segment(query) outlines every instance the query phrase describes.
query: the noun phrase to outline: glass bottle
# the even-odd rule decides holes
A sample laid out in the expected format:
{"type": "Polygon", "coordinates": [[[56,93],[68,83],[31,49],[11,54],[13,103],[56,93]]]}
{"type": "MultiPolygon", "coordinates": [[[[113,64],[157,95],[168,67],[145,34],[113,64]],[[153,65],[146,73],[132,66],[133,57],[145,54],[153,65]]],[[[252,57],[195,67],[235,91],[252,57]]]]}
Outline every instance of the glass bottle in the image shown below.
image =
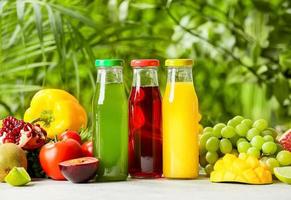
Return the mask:
{"type": "Polygon", "coordinates": [[[162,104],[163,114],[163,173],[166,178],[189,179],[197,178],[198,174],[199,158],[198,135],[198,126],[200,118],[201,118],[198,109],[198,101],[193,82],[192,73],[192,69],[193,61],[190,59],[168,59],[165,64],[168,72],[167,77],[167,82],[162,104]]]}
{"type": "Polygon", "coordinates": [[[128,106],[127,108],[128,103],[124,88],[122,70],[123,60],[115,59],[107,59],[103,60],[96,60],[94,65],[98,68],[96,89],[93,100],[93,137],[94,153],[95,157],[99,159],[100,162],[97,174],[97,181],[119,181],[126,180],[128,175],[128,106]]]}
{"type": "Polygon", "coordinates": [[[159,60],[153,59],[142,59],[138,60],[132,60],[131,65],[133,68],[133,78],[132,87],[129,100],[129,174],[134,178],[158,178],[162,176],[162,121],[161,98],[158,81],[157,68],[159,65],[159,60]]]}

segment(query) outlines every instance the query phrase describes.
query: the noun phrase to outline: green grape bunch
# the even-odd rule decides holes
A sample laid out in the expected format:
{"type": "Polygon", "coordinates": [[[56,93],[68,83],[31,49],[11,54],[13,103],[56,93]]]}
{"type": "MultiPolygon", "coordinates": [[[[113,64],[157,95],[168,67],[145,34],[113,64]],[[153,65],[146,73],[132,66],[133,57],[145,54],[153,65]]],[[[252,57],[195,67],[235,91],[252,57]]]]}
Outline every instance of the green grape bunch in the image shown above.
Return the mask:
{"type": "Polygon", "coordinates": [[[205,171],[209,175],[213,169],[216,162],[218,160],[226,154],[230,153],[234,154],[243,153],[259,158],[261,163],[273,171],[273,168],[280,166],[287,166],[291,165],[291,152],[283,150],[276,138],[278,134],[276,130],[270,127],[267,121],[263,119],[259,119],[255,121],[240,116],[236,116],[225,123],[219,123],[212,127],[205,127],[201,136],[200,137],[200,152],[199,159],[200,165],[205,171]]]}

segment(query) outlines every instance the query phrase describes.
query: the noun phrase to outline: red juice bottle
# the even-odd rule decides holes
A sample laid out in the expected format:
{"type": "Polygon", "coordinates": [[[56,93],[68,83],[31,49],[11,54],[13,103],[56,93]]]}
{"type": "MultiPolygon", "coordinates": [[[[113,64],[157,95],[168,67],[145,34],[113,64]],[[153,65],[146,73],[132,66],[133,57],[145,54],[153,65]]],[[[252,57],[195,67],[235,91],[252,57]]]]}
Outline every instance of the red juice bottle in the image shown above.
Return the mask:
{"type": "Polygon", "coordinates": [[[162,176],[162,116],[161,97],[158,84],[157,68],[159,65],[159,61],[155,59],[142,59],[140,60],[132,60],[131,65],[133,68],[133,81],[129,101],[129,174],[134,178],[158,178],[162,176]]]}

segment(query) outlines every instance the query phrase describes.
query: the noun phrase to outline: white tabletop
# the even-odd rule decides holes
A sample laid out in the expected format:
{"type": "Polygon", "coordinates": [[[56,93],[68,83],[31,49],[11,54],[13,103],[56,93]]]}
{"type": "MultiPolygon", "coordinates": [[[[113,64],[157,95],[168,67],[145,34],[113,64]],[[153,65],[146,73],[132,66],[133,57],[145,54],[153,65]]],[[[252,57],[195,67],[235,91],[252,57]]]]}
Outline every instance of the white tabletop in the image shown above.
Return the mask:
{"type": "Polygon", "coordinates": [[[169,200],[167,199],[180,200],[188,199],[195,200],[216,200],[220,199],[225,200],[229,199],[234,200],[248,200],[252,199],[275,200],[291,200],[291,185],[276,182],[270,185],[252,185],[240,184],[218,183],[212,183],[207,179],[202,177],[196,180],[168,180],[164,179],[146,180],[129,180],[125,182],[96,183],[82,184],[75,184],[65,181],[40,180],[34,181],[28,186],[22,187],[12,187],[4,183],[0,183],[0,200],[62,200],[66,199],[71,200],[101,200],[105,199],[122,200],[124,199],[129,200],[131,199],[136,200],[143,199],[147,200],[160,199],[169,200]]]}

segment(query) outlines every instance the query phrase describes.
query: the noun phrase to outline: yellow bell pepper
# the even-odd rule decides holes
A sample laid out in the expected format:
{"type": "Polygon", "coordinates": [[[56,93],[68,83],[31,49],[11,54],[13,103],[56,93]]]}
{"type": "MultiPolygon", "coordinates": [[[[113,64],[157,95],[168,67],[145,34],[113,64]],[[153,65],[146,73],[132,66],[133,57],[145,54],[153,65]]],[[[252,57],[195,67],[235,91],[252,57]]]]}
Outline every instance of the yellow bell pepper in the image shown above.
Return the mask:
{"type": "Polygon", "coordinates": [[[77,99],[66,91],[58,89],[44,89],[37,92],[34,96],[31,101],[30,107],[26,111],[24,115],[24,121],[30,122],[34,122],[39,124],[47,131],[48,137],[52,139],[56,136],[62,133],[67,130],[71,130],[78,131],[83,128],[86,128],[87,124],[87,115],[83,107],[79,103],[77,99]]]}

